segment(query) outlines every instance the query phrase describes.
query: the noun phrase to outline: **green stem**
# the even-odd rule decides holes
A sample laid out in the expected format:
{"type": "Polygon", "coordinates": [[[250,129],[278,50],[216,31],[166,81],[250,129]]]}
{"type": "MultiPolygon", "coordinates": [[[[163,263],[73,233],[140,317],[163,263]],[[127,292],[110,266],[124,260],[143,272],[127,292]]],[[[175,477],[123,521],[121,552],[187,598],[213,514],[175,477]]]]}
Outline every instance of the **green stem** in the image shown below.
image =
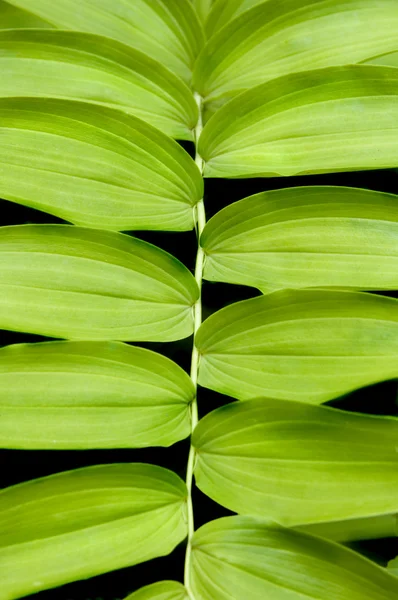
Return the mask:
{"type": "MultiPolygon", "coordinates": [[[[194,208],[195,221],[198,244],[195,269],[195,277],[199,290],[199,297],[193,308],[194,326],[194,339],[202,321],[202,304],[201,295],[204,261],[204,253],[200,245],[200,237],[206,223],[205,209],[203,199],[201,199],[194,208]]],[[[192,592],[190,578],[190,570],[192,539],[194,532],[194,512],[192,498],[193,474],[196,456],[194,447],[191,444],[188,458],[186,482],[188,493],[187,509],[188,521],[188,536],[185,563],[184,580],[187,592],[191,600],[195,600],[192,592]]],[[[193,345],[191,361],[191,370],[190,374],[195,388],[195,396],[191,406],[191,432],[193,433],[198,421],[197,388],[199,361],[199,354],[194,341],[193,345]]],[[[197,145],[203,127],[202,122],[202,102],[200,96],[195,93],[195,99],[198,105],[199,111],[199,120],[194,132],[195,144],[195,161],[202,174],[205,166],[197,151],[197,145]]]]}

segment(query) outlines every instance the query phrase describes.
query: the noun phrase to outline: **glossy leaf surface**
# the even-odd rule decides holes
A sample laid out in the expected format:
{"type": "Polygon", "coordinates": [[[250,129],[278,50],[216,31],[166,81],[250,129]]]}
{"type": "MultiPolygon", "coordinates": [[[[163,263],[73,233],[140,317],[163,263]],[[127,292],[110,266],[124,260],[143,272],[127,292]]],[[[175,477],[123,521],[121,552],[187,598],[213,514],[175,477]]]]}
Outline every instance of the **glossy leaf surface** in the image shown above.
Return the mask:
{"type": "Polygon", "coordinates": [[[197,17],[189,0],[112,0],[80,0],[77,8],[74,0],[15,0],[9,0],[9,4],[24,10],[41,19],[58,29],[78,31],[103,35],[122,42],[139,50],[163,64],[185,80],[189,80],[191,68],[203,44],[203,34],[197,17]]]}
{"type": "Polygon", "coordinates": [[[365,65],[333,67],[285,76],[255,87],[227,103],[207,122],[199,142],[199,151],[206,164],[204,174],[208,177],[241,177],[282,176],[371,169],[394,168],[398,163],[398,70],[394,68],[365,65]]]}
{"type": "Polygon", "coordinates": [[[60,225],[25,225],[0,228],[0,328],[63,338],[92,340],[169,341],[186,337],[193,331],[192,306],[198,295],[197,284],[188,269],[169,254],[143,241],[120,234],[60,225]]]}
{"type": "Polygon", "coordinates": [[[195,67],[194,86],[210,105],[215,100],[218,105],[240,92],[280,76],[300,71],[361,62],[373,56],[397,50],[398,46],[398,3],[394,0],[290,0],[268,0],[233,20],[208,42],[195,67]]]}
{"type": "Polygon", "coordinates": [[[357,518],[390,513],[398,510],[398,457],[395,449],[398,437],[398,419],[371,416],[345,412],[330,408],[285,401],[262,398],[245,402],[235,402],[214,411],[201,420],[194,432],[193,444],[197,451],[195,474],[198,487],[211,498],[234,512],[266,519],[290,526],[357,518]]]}
{"type": "Polygon", "coordinates": [[[141,120],[117,110],[85,103],[52,99],[24,98],[1,98],[0,103],[0,197],[45,211],[79,225],[116,230],[141,229],[188,230],[193,227],[192,208],[202,196],[203,185],[198,168],[186,152],[174,141],[141,120]]]}
{"type": "Polygon", "coordinates": [[[189,405],[194,395],[194,388],[188,375],[172,361],[155,352],[115,342],[50,342],[9,346],[0,349],[0,444],[1,448],[50,449],[130,448],[163,445],[168,446],[188,436],[190,432],[189,405]]]}
{"type": "Polygon", "coordinates": [[[261,193],[232,204],[215,215],[208,223],[201,237],[201,243],[206,255],[204,277],[211,281],[221,281],[257,287],[265,293],[284,288],[333,287],[375,290],[398,289],[398,196],[353,188],[318,186],[285,189],[261,193]]]}
{"type": "Polygon", "coordinates": [[[166,469],[146,464],[114,464],[81,469],[23,483],[0,492],[0,565],[2,576],[2,598],[13,599],[45,589],[138,563],[170,553],[186,536],[185,511],[186,486],[179,477],[166,469]]]}
{"type": "Polygon", "coordinates": [[[199,384],[239,399],[247,399],[259,396],[296,400],[316,404],[332,399],[360,387],[398,376],[398,301],[391,298],[356,292],[296,290],[279,292],[237,303],[225,308],[208,318],[201,327],[196,337],[196,344],[200,353],[199,384]]]}
{"type": "Polygon", "coordinates": [[[55,97],[93,102],[121,109],[146,121],[172,137],[191,140],[192,132],[197,120],[197,107],[190,89],[161,64],[147,57],[143,53],[108,38],[84,33],[38,30],[9,30],[0,32],[0,67],[2,74],[1,96],[55,97]]]}
{"type": "Polygon", "coordinates": [[[184,586],[180,583],[175,581],[162,581],[144,587],[129,596],[124,600],[189,600],[189,599],[184,586]]]}
{"type": "Polygon", "coordinates": [[[196,532],[193,540],[192,575],[194,596],[200,600],[241,600],[245,598],[253,600],[337,600],[390,600],[398,594],[398,580],[382,568],[358,554],[331,542],[246,517],[228,517],[210,522],[196,532]]]}

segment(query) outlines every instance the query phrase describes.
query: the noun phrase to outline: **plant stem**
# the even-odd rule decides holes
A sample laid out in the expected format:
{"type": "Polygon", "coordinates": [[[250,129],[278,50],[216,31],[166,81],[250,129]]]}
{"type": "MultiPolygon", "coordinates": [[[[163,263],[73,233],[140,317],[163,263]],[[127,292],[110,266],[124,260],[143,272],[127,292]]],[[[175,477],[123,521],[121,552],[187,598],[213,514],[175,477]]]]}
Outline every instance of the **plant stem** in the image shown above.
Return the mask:
{"type": "MultiPolygon", "coordinates": [[[[201,324],[202,320],[202,304],[201,295],[204,261],[204,253],[200,245],[200,236],[205,226],[206,220],[205,209],[203,199],[201,199],[194,208],[196,230],[198,245],[195,268],[195,277],[199,290],[199,297],[193,308],[194,328],[194,338],[191,361],[191,370],[190,375],[195,388],[195,396],[191,406],[191,433],[193,433],[198,421],[197,388],[199,361],[199,354],[195,344],[195,335],[201,324]]],[[[192,591],[190,581],[190,568],[192,539],[194,532],[194,513],[192,497],[193,474],[196,456],[194,448],[191,443],[187,466],[186,484],[188,492],[187,510],[188,520],[188,536],[185,561],[184,581],[187,592],[191,600],[195,600],[192,591]]],[[[202,174],[204,167],[204,163],[197,150],[198,141],[203,127],[202,120],[202,101],[200,96],[195,93],[195,99],[197,103],[199,111],[199,116],[198,123],[194,131],[195,151],[195,161],[202,174]]]]}

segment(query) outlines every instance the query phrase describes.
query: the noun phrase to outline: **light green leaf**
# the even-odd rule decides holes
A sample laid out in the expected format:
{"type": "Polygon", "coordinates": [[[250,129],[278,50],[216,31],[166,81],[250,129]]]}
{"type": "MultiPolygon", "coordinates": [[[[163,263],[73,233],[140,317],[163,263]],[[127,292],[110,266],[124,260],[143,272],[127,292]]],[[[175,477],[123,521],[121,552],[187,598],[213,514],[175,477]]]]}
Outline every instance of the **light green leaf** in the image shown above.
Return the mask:
{"type": "Polygon", "coordinates": [[[0,29],[23,28],[33,28],[37,27],[44,28],[51,28],[52,26],[47,22],[41,19],[33,14],[18,8],[10,4],[4,0],[0,0],[0,29]]]}
{"type": "Polygon", "coordinates": [[[134,229],[187,230],[193,228],[193,207],[203,195],[203,184],[199,170],[192,159],[176,142],[145,122],[121,111],[86,103],[55,99],[23,98],[0,98],[0,197],[45,211],[79,225],[103,229],[122,230],[134,229]]]}
{"type": "Polygon", "coordinates": [[[243,12],[263,2],[265,0],[215,0],[213,6],[206,23],[206,32],[209,37],[213,35],[219,29],[228,24],[233,18],[238,16],[243,12]]]}
{"type": "Polygon", "coordinates": [[[208,414],[195,429],[192,442],[197,451],[195,474],[197,485],[206,495],[234,512],[266,519],[290,526],[358,518],[391,513],[398,510],[398,455],[396,450],[398,437],[398,418],[376,417],[340,411],[336,409],[286,401],[261,398],[245,402],[234,402],[208,414]]]}
{"type": "Polygon", "coordinates": [[[205,279],[254,286],[267,293],[276,289],[310,287],[333,287],[378,290],[398,288],[398,196],[352,188],[319,186],[284,189],[261,193],[232,204],[215,215],[207,224],[201,238],[201,243],[206,255],[204,274],[205,279]]]}
{"type": "Polygon", "coordinates": [[[74,0],[9,0],[9,4],[27,11],[56,28],[98,34],[120,41],[137,49],[161,63],[188,82],[194,62],[204,43],[203,32],[190,0],[114,0],[79,0],[78,10],[74,0]]]}
{"type": "Polygon", "coordinates": [[[206,164],[204,173],[208,177],[251,177],[306,174],[396,167],[398,163],[398,72],[396,68],[357,65],[344,67],[332,67],[285,76],[258,86],[230,101],[211,118],[204,128],[199,144],[199,151],[206,164]]]}
{"type": "Polygon", "coordinates": [[[95,35],[73,32],[17,29],[0,31],[0,68],[2,76],[1,96],[54,97],[88,101],[121,109],[144,120],[172,137],[190,140],[197,120],[197,105],[189,88],[161,64],[147,57],[142,53],[111,39],[95,35]]]}
{"type": "Polygon", "coordinates": [[[370,60],[366,61],[367,64],[381,65],[383,66],[398,67],[398,52],[393,52],[379,56],[376,57],[370,60]]]}
{"type": "Polygon", "coordinates": [[[300,71],[361,62],[376,55],[397,50],[398,46],[398,3],[393,0],[287,0],[268,0],[268,2],[256,6],[231,22],[209,41],[196,64],[193,81],[195,89],[204,97],[209,106],[208,110],[213,113],[212,102],[216,100],[216,106],[243,91],[280,76],[300,71]]]}
{"type": "Polygon", "coordinates": [[[193,1],[193,5],[197,14],[198,15],[200,20],[201,20],[204,24],[207,19],[208,15],[211,10],[214,0],[191,0],[193,1]]]}
{"type": "Polygon", "coordinates": [[[1,599],[10,600],[45,589],[139,563],[170,553],[186,535],[185,508],[186,486],[177,475],[163,468],[146,464],[116,464],[90,467],[62,473],[14,486],[0,492],[0,568],[2,575],[1,599]]]}
{"type": "Polygon", "coordinates": [[[327,523],[320,523],[298,527],[297,530],[301,530],[314,535],[340,542],[345,542],[359,540],[366,540],[398,536],[398,514],[389,514],[380,516],[327,523]]]}
{"type": "Polygon", "coordinates": [[[252,518],[234,516],[210,522],[196,532],[193,540],[192,571],[192,585],[195,598],[202,600],[266,600],[391,600],[398,595],[398,579],[389,574],[386,570],[358,554],[340,545],[271,524],[263,523],[252,518]]]}
{"type": "Polygon", "coordinates": [[[182,584],[175,581],[162,581],[147,586],[128,596],[125,600],[189,600],[185,587],[182,584]]]}
{"type": "Polygon", "coordinates": [[[363,386],[398,376],[398,300],[390,298],[357,292],[308,290],[294,290],[275,293],[237,303],[225,308],[208,318],[200,328],[196,337],[196,344],[200,354],[199,383],[205,387],[242,399],[264,396],[302,401],[315,404],[321,403],[363,386]]]}
{"type": "Polygon", "coordinates": [[[198,295],[197,285],[192,275],[184,265],[167,253],[150,244],[122,234],[85,229],[64,225],[24,225],[0,228],[0,328],[63,338],[92,340],[169,341],[183,338],[191,334],[193,329],[192,307],[198,295]]]}
{"type": "Polygon", "coordinates": [[[116,342],[48,342],[8,346],[0,349],[0,447],[31,449],[75,449],[144,447],[153,445],[168,446],[190,435],[189,405],[195,393],[191,379],[178,365],[160,354],[116,342]]]}

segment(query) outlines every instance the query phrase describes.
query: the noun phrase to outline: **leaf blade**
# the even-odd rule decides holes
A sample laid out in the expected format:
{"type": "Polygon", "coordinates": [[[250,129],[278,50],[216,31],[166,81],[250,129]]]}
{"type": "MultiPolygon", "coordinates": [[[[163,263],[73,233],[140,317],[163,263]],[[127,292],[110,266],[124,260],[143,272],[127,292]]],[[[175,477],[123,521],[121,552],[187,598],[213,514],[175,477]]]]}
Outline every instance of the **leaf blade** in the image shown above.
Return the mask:
{"type": "Polygon", "coordinates": [[[375,57],[370,60],[366,61],[366,64],[370,64],[386,66],[393,67],[398,67],[398,52],[393,52],[375,57]]]}
{"type": "Polygon", "coordinates": [[[196,12],[199,17],[200,21],[204,23],[206,22],[209,12],[211,11],[214,0],[193,0],[192,2],[196,12]]]}
{"type": "Polygon", "coordinates": [[[2,198],[43,210],[79,225],[115,230],[141,229],[188,230],[193,227],[193,207],[202,195],[203,183],[198,169],[191,158],[176,142],[141,120],[117,110],[85,103],[58,99],[18,98],[0,98],[0,125],[0,194],[2,198]]]}
{"type": "Polygon", "coordinates": [[[0,444],[2,448],[46,449],[80,449],[161,446],[168,446],[188,436],[190,432],[189,405],[194,395],[193,385],[187,374],[177,365],[163,356],[147,350],[118,343],[58,342],[45,342],[4,347],[0,349],[0,403],[2,417],[0,421],[0,444]]]}
{"type": "Polygon", "coordinates": [[[60,225],[24,225],[0,228],[1,261],[0,268],[0,286],[2,290],[0,301],[0,328],[21,331],[54,337],[82,340],[157,341],[169,341],[189,336],[193,331],[192,306],[198,295],[197,284],[188,269],[169,254],[147,243],[122,234],[60,225]]]}
{"type": "Polygon", "coordinates": [[[4,0],[0,0],[0,29],[27,28],[33,28],[37,27],[44,28],[52,28],[51,24],[27,11],[20,9],[4,0]]]}
{"type": "Polygon", "coordinates": [[[244,400],[264,395],[275,398],[319,404],[363,386],[397,376],[398,326],[398,302],[391,298],[356,292],[308,290],[294,290],[275,293],[234,304],[209,317],[200,328],[196,337],[196,345],[201,355],[199,370],[199,383],[205,387],[244,400]]]}
{"type": "Polygon", "coordinates": [[[380,516],[349,520],[338,522],[322,523],[300,527],[298,529],[308,533],[342,543],[343,542],[376,539],[393,537],[398,536],[398,514],[389,514],[380,516]]]}
{"type": "Polygon", "coordinates": [[[74,0],[59,0],[55,5],[45,0],[11,0],[9,4],[29,12],[59,29],[78,31],[103,35],[127,44],[137,49],[163,64],[187,82],[190,77],[191,67],[203,44],[203,33],[191,3],[187,0],[160,1],[155,3],[150,0],[116,0],[110,4],[107,0],[82,0],[76,12],[74,0]]]}
{"type": "MultiPolygon", "coordinates": [[[[254,7],[244,12],[229,22],[205,46],[195,66],[194,84],[199,93],[208,101],[208,112],[213,113],[212,103],[218,106],[238,93],[280,76],[301,71],[362,62],[376,55],[393,51],[397,49],[398,7],[394,0],[352,0],[348,3],[343,0],[326,1],[308,0],[268,0],[267,4],[256,2],[254,7]]],[[[244,4],[247,9],[254,2],[244,4]]],[[[228,6],[231,13],[234,8],[228,6]]]]}
{"type": "Polygon", "coordinates": [[[374,290],[395,289],[398,285],[398,266],[396,262],[398,255],[398,205],[396,196],[354,188],[319,186],[312,186],[264,192],[234,203],[217,213],[207,224],[201,237],[201,244],[206,255],[204,275],[207,280],[254,286],[264,293],[285,288],[333,287],[374,290]]]}
{"type": "Polygon", "coordinates": [[[191,569],[194,594],[204,600],[239,600],[244,597],[259,600],[268,597],[278,600],[299,600],[303,599],[320,600],[389,600],[398,592],[398,581],[385,570],[361,556],[343,547],[324,540],[250,518],[234,516],[216,520],[200,528],[195,534],[191,569]]]}
{"type": "Polygon", "coordinates": [[[257,86],[233,99],[218,111],[205,126],[199,142],[199,152],[206,164],[204,173],[206,177],[255,177],[286,176],[384,168],[394,168],[398,162],[398,150],[395,130],[398,112],[398,73],[397,68],[365,65],[333,67],[285,76],[257,86]]]}
{"type": "Polygon", "coordinates": [[[206,32],[208,37],[213,36],[220,29],[244,12],[267,0],[215,0],[214,5],[206,24],[206,32]]]}
{"type": "Polygon", "coordinates": [[[121,464],[89,467],[23,483],[3,490],[0,494],[2,510],[2,542],[0,550],[0,563],[4,574],[2,592],[11,600],[27,594],[148,560],[153,557],[168,554],[186,535],[184,512],[186,489],[181,479],[167,469],[145,464],[121,464]]]}
{"type": "Polygon", "coordinates": [[[195,476],[198,487],[214,500],[236,513],[275,521],[287,527],[387,515],[398,510],[396,494],[398,483],[398,458],[395,450],[398,433],[398,419],[348,413],[332,408],[285,401],[260,398],[243,402],[232,403],[214,411],[201,420],[194,433],[192,442],[197,451],[195,476]]]}
{"type": "Polygon", "coordinates": [[[144,587],[135,592],[127,597],[125,600],[188,600],[188,596],[185,588],[181,583],[174,581],[162,581],[144,587]]]}
{"type": "Polygon", "coordinates": [[[0,93],[2,97],[47,97],[87,101],[121,109],[140,118],[174,138],[192,140],[192,132],[197,120],[197,107],[191,92],[178,78],[159,63],[149,58],[144,54],[130,47],[105,37],[85,33],[51,30],[16,30],[0,31],[0,62],[3,83],[0,93]]]}

